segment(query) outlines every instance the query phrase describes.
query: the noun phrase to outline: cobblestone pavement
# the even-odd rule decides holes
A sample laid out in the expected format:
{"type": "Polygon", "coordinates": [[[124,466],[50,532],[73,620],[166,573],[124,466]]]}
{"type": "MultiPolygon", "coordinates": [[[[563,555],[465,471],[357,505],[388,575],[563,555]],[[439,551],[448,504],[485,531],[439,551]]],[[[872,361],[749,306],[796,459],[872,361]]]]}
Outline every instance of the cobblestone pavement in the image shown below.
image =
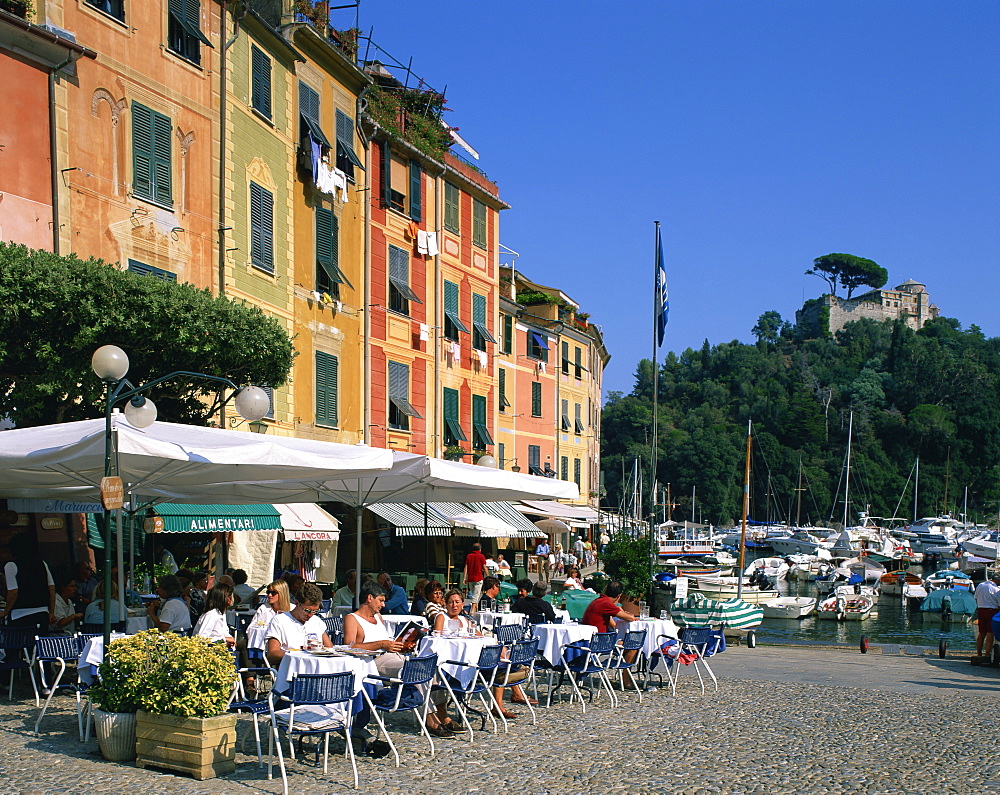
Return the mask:
{"type": "MultiPolygon", "coordinates": [[[[525,792],[534,795],[593,793],[724,793],[731,795],[783,795],[787,793],[862,794],[1000,792],[1000,763],[991,747],[996,731],[1000,670],[973,667],[963,660],[866,655],[834,649],[732,648],[715,661],[721,690],[703,695],[690,671],[684,671],[675,698],[662,688],[645,694],[641,706],[632,693],[613,711],[602,696],[582,716],[578,703],[539,710],[538,726],[532,726],[524,709],[508,737],[476,732],[474,745],[459,739],[438,741],[438,756],[430,761],[425,740],[415,735],[410,721],[400,722],[394,734],[403,762],[397,770],[391,758],[358,760],[362,793],[484,793],[525,792]]],[[[0,692],[0,794],[69,793],[95,795],[130,792],[152,795],[183,793],[281,793],[281,776],[269,781],[252,756],[239,754],[236,774],[205,782],[101,760],[95,741],[78,743],[74,699],[59,695],[37,738],[31,731],[37,712],[21,680],[12,703],[0,692]]],[[[341,755],[331,756],[329,773],[300,761],[290,765],[289,790],[297,795],[352,792],[349,763],[341,755]]],[[[254,751],[248,721],[240,719],[240,734],[245,750],[254,751]]]]}

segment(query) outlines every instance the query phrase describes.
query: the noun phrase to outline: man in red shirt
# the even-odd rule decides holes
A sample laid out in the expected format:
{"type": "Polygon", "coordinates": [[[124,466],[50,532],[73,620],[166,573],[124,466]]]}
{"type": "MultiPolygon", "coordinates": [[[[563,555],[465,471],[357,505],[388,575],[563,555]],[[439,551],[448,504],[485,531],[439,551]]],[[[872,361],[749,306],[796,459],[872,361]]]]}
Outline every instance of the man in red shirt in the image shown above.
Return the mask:
{"type": "Polygon", "coordinates": [[[604,594],[591,602],[585,610],[581,623],[597,627],[600,632],[614,631],[614,619],[620,619],[626,621],[636,621],[636,617],[623,610],[617,602],[623,591],[623,585],[618,581],[610,581],[607,586],[604,594]]]}
{"type": "Polygon", "coordinates": [[[464,574],[464,581],[469,587],[469,597],[474,604],[478,604],[480,597],[486,569],[486,559],[481,550],[481,546],[478,542],[473,544],[472,551],[466,556],[464,574]]]}

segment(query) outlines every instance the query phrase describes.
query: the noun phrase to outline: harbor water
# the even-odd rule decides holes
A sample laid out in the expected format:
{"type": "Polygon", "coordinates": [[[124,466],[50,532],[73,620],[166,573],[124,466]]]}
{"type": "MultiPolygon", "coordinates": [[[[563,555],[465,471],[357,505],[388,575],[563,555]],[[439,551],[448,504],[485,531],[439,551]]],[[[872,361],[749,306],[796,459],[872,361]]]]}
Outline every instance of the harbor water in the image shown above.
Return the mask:
{"type": "MultiPolygon", "coordinates": [[[[842,621],[820,620],[815,613],[804,619],[764,619],[757,633],[758,640],[763,643],[802,642],[859,645],[862,637],[867,637],[872,644],[893,644],[932,647],[937,648],[943,638],[951,650],[975,650],[975,625],[959,621],[943,624],[923,617],[918,609],[907,608],[905,600],[898,596],[880,594],[878,603],[870,616],[862,621],[842,621]]],[[[781,596],[817,596],[816,586],[811,582],[782,580],[776,584],[781,596]]],[[[920,566],[912,566],[909,570],[922,577],[934,571],[924,572],[920,566]]]]}

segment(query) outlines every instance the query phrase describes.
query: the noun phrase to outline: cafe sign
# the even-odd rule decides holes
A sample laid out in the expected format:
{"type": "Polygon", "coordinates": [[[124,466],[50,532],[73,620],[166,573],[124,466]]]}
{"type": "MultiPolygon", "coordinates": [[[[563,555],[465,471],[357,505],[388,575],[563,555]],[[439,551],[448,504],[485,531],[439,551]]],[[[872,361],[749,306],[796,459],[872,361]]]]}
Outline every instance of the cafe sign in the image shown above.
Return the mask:
{"type": "Polygon", "coordinates": [[[105,510],[111,511],[121,509],[124,503],[124,490],[123,483],[120,477],[113,476],[102,478],[100,484],[100,493],[101,503],[105,510]]]}

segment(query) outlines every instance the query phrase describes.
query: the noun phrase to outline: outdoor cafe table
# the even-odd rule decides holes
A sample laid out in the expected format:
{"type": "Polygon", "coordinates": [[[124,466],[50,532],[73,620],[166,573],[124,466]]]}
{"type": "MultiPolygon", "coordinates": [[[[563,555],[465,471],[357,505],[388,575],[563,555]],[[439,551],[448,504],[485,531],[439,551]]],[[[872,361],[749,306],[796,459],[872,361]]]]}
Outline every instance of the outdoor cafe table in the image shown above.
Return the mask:
{"type": "Polygon", "coordinates": [[[659,649],[662,642],[660,638],[664,636],[676,639],[680,628],[670,619],[641,619],[631,622],[618,620],[616,624],[616,630],[621,641],[628,631],[646,629],[647,633],[641,652],[646,659],[650,658],[653,653],[659,649]]]}
{"type": "Polygon", "coordinates": [[[262,651],[266,651],[266,634],[270,621],[265,622],[258,619],[250,622],[246,628],[247,648],[262,651]]]}
{"type": "Polygon", "coordinates": [[[329,674],[349,671],[354,674],[354,695],[359,695],[366,676],[378,676],[378,671],[372,659],[361,658],[346,654],[338,656],[328,656],[297,650],[290,650],[284,655],[278,668],[274,690],[279,693],[287,690],[293,677],[302,674],[329,674]]]}
{"type": "Polygon", "coordinates": [[[487,611],[478,611],[474,614],[479,619],[480,626],[487,628],[510,624],[521,623],[526,622],[526,615],[522,613],[487,611]]]}
{"type": "Polygon", "coordinates": [[[534,635],[539,641],[539,651],[544,659],[551,665],[559,665],[562,661],[560,655],[561,648],[569,644],[589,640],[597,631],[596,627],[590,625],[561,623],[563,624],[537,624],[533,626],[534,635]]]}
{"type": "MultiPolygon", "coordinates": [[[[98,666],[103,662],[104,652],[103,635],[97,635],[86,642],[78,658],[78,674],[81,680],[87,684],[91,684],[95,680],[98,666]]],[[[111,641],[127,636],[121,633],[111,633],[111,641]]]]}
{"type": "Polygon", "coordinates": [[[417,652],[418,656],[438,655],[438,668],[458,680],[464,688],[477,673],[476,668],[449,664],[447,660],[453,660],[474,666],[478,663],[481,651],[487,645],[495,645],[493,638],[473,637],[440,637],[429,635],[422,639],[417,652]]]}

